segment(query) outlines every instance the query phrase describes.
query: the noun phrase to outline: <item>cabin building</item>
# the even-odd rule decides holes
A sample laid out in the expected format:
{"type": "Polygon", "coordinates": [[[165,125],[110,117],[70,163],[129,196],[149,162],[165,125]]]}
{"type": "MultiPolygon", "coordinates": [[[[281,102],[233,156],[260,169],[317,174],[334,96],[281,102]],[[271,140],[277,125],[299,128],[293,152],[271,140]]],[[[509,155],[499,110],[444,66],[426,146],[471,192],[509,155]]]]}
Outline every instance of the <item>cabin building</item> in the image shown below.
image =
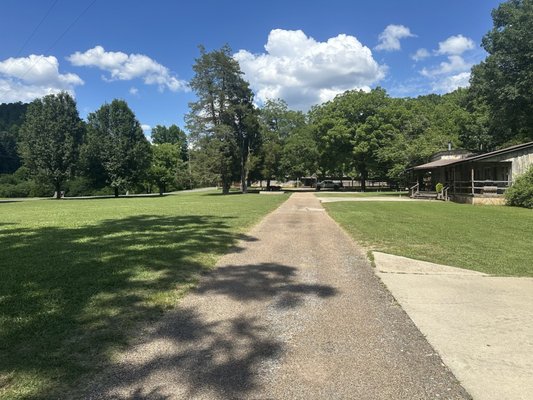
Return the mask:
{"type": "Polygon", "coordinates": [[[433,156],[430,162],[410,168],[408,172],[413,183],[411,187],[411,197],[418,198],[439,198],[463,203],[478,204],[504,204],[504,193],[512,184],[513,180],[525,172],[533,163],[533,141],[482,154],[473,154],[464,150],[450,150],[438,153],[433,156]],[[443,185],[443,189],[440,193],[436,193],[436,187],[439,182],[443,185]]]}

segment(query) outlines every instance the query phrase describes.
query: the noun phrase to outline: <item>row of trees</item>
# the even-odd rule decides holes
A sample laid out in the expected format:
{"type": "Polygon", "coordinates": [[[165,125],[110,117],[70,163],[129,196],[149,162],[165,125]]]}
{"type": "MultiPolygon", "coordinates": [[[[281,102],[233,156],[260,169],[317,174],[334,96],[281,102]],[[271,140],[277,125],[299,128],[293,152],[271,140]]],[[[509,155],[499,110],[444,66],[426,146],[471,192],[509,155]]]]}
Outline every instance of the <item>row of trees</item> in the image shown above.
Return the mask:
{"type": "MultiPolygon", "coordinates": [[[[117,197],[123,190],[137,190],[150,191],[153,184],[162,192],[170,187],[177,188],[184,185],[186,169],[185,164],[188,158],[186,135],[180,128],[174,125],[170,127],[160,126],[155,127],[152,134],[154,146],[147,140],[137,119],[124,100],[114,100],[109,104],[105,104],[96,111],[88,115],[87,122],[82,121],[79,116],[74,99],[66,92],[55,95],[48,95],[29,104],[25,110],[23,118],[15,118],[4,132],[4,137],[9,137],[9,141],[1,141],[12,146],[2,146],[1,156],[6,160],[2,166],[8,173],[22,164],[21,169],[36,180],[50,183],[58,198],[68,182],[75,178],[84,182],[86,194],[109,187],[117,197]]],[[[18,109],[22,107],[10,107],[10,109],[18,109]]]]}
{"type": "Polygon", "coordinates": [[[198,169],[211,176],[221,178],[226,193],[232,180],[240,180],[242,192],[246,192],[246,183],[254,179],[284,179],[306,176],[350,176],[360,178],[363,191],[367,178],[405,181],[404,171],[411,165],[426,162],[433,153],[451,146],[479,152],[533,140],[533,46],[533,0],[508,0],[493,11],[494,28],[483,38],[482,45],[489,55],[485,61],[473,68],[470,88],[457,90],[447,95],[429,95],[416,98],[390,98],[381,87],[368,92],[350,90],[328,102],[314,107],[306,115],[288,109],[283,100],[269,101],[260,109],[254,109],[252,94],[228,47],[209,53],[202,49],[194,68],[196,75],[191,84],[199,99],[192,105],[187,120],[198,169]]]}
{"type": "Polygon", "coordinates": [[[147,141],[135,116],[123,100],[115,100],[89,115],[86,123],[80,120],[74,100],[65,93],[36,100],[28,106],[19,104],[0,107],[0,172],[12,172],[20,165],[19,154],[27,171],[48,178],[58,193],[65,182],[75,176],[87,178],[91,187],[111,187],[116,196],[122,189],[150,191],[153,184],[162,192],[171,188],[218,185],[227,193],[233,183],[238,182],[243,193],[253,180],[294,179],[305,176],[348,176],[360,179],[363,191],[368,178],[403,182],[405,168],[426,161],[435,152],[446,149],[449,144],[474,151],[485,151],[511,144],[533,140],[533,63],[533,0],[508,0],[493,11],[494,27],[484,38],[482,44],[489,55],[485,61],[472,69],[471,87],[441,96],[433,94],[416,98],[391,98],[382,87],[369,92],[348,91],[325,103],[314,107],[306,114],[290,110],[282,100],[269,100],[261,108],[255,107],[253,94],[228,46],[209,52],[202,47],[193,67],[195,74],[189,85],[197,96],[185,118],[188,136],[177,126],[155,128],[152,134],[153,146],[147,141]]]}

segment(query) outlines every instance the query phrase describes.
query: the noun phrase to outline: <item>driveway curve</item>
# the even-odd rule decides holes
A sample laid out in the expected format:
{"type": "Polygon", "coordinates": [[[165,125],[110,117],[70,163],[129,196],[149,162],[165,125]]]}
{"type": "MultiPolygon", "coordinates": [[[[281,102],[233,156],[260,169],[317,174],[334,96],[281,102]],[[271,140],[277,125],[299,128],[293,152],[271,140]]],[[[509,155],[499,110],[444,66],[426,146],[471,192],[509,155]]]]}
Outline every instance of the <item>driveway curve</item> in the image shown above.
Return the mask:
{"type": "Polygon", "coordinates": [[[297,193],[259,223],[235,249],[220,260],[217,269],[202,278],[198,287],[183,299],[177,308],[145,331],[135,345],[121,355],[117,361],[83,392],[81,398],[144,399],[460,399],[470,398],[427,341],[375,275],[362,249],[330,218],[312,193],[297,193]]]}

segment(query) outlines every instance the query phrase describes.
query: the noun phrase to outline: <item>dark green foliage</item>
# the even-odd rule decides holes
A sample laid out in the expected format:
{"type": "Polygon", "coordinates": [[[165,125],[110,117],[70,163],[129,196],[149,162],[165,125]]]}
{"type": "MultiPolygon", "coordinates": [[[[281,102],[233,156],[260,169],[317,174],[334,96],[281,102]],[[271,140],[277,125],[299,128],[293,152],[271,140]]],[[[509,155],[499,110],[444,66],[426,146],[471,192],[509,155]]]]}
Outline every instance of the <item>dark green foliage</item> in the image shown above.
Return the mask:
{"type": "Polygon", "coordinates": [[[209,164],[201,168],[218,175],[222,185],[224,193],[228,193],[232,182],[240,178],[242,191],[246,193],[249,168],[249,155],[258,151],[260,143],[259,126],[256,112],[253,105],[253,94],[247,82],[243,79],[239,64],[232,58],[230,46],[225,46],[219,50],[207,52],[200,46],[200,56],[196,61],[193,67],[195,74],[189,85],[196,93],[198,100],[189,104],[190,112],[186,117],[187,125],[194,146],[198,150],[202,146],[208,148],[213,157],[203,159],[209,164]]]}
{"type": "Polygon", "coordinates": [[[168,127],[159,125],[152,129],[151,138],[153,144],[162,144],[166,143],[175,144],[179,145],[180,149],[180,157],[182,161],[188,161],[188,145],[187,136],[185,132],[180,128],[174,124],[168,127]]]}
{"type": "Polygon", "coordinates": [[[33,101],[28,108],[24,122],[20,130],[20,142],[19,149],[25,165],[37,179],[47,179],[53,186],[59,199],[63,183],[73,175],[78,158],[78,151],[83,135],[84,125],[79,117],[74,99],[65,91],[56,95],[49,95],[33,101]]]}
{"type": "Polygon", "coordinates": [[[281,163],[281,170],[288,176],[293,179],[311,175],[316,173],[318,169],[317,162],[319,154],[318,149],[318,145],[309,126],[297,129],[297,130],[286,139],[282,154],[281,163]]]}
{"type": "Polygon", "coordinates": [[[21,166],[15,173],[0,175],[0,198],[12,198],[35,197],[50,197],[54,190],[54,187],[47,181],[32,177],[27,168],[21,166]]]}
{"type": "Polygon", "coordinates": [[[507,205],[528,208],[533,209],[533,166],[528,169],[528,171],[516,179],[511,187],[505,193],[507,205]]]}
{"type": "Polygon", "coordinates": [[[15,103],[4,103],[0,104],[0,131],[6,130],[15,125],[19,126],[22,124],[28,105],[20,102],[15,103]]]}
{"type": "Polygon", "coordinates": [[[159,193],[162,194],[169,190],[174,190],[185,183],[183,178],[187,175],[186,164],[180,157],[180,153],[181,147],[179,143],[174,144],[168,143],[164,143],[153,146],[153,155],[152,164],[149,171],[149,180],[159,188],[159,193]]]}
{"type": "Polygon", "coordinates": [[[115,99],[109,104],[104,104],[99,110],[88,115],[88,124],[87,147],[86,152],[89,164],[100,165],[105,175],[107,183],[113,188],[117,197],[120,191],[130,188],[144,179],[150,166],[151,156],[151,147],[144,135],[139,122],[125,101],[115,99]]]}
{"type": "Polygon", "coordinates": [[[26,111],[28,105],[21,103],[14,103],[4,104],[0,104],[0,174],[12,173],[18,169],[21,165],[21,161],[17,150],[18,134],[19,128],[23,121],[26,111]]]}
{"type": "MultiPolygon", "coordinates": [[[[255,165],[254,176],[267,180],[267,188],[271,179],[283,180],[286,171],[282,168],[282,160],[283,150],[287,143],[287,140],[298,130],[303,128],[306,123],[304,113],[290,110],[282,99],[276,100],[268,100],[260,110],[259,117],[261,132],[262,146],[255,160],[255,165]]],[[[292,169],[291,163],[287,158],[286,163],[287,172],[292,169]]]]}
{"type": "Polygon", "coordinates": [[[474,102],[481,102],[487,105],[490,113],[491,132],[495,146],[502,146],[506,144],[533,141],[533,0],[509,0],[499,5],[492,13],[493,23],[493,29],[484,36],[482,45],[489,54],[485,61],[472,68],[471,89],[474,102]]]}

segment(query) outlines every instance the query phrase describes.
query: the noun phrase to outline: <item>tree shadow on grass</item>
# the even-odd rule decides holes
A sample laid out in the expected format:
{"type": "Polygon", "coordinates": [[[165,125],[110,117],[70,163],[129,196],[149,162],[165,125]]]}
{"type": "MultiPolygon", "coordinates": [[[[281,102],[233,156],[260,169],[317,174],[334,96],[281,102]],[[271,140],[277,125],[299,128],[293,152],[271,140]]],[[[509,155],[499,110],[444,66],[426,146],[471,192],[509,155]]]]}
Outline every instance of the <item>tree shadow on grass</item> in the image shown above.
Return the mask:
{"type": "Polygon", "coordinates": [[[123,355],[117,364],[105,372],[97,384],[93,384],[80,398],[149,399],[212,397],[217,398],[249,398],[255,389],[261,390],[264,363],[275,362],[284,354],[284,343],[275,336],[267,315],[253,315],[237,306],[234,313],[227,310],[245,302],[263,301],[263,307],[273,304],[280,312],[287,308],[300,307],[307,299],[332,297],[337,291],[329,286],[299,283],[295,268],[281,264],[261,264],[228,266],[222,267],[210,273],[192,293],[192,298],[181,307],[166,315],[139,344],[123,355]]]}
{"type": "Polygon", "coordinates": [[[95,225],[68,228],[48,227],[30,229],[4,225],[0,230],[0,394],[18,391],[23,394],[19,398],[47,398],[58,397],[58,390],[75,383],[80,376],[96,371],[108,362],[111,351],[126,344],[131,329],[139,322],[155,318],[165,309],[174,305],[177,298],[213,260],[216,255],[223,253],[239,239],[254,239],[233,233],[226,218],[200,215],[169,217],[142,215],[123,219],[107,220],[95,225]]]}

